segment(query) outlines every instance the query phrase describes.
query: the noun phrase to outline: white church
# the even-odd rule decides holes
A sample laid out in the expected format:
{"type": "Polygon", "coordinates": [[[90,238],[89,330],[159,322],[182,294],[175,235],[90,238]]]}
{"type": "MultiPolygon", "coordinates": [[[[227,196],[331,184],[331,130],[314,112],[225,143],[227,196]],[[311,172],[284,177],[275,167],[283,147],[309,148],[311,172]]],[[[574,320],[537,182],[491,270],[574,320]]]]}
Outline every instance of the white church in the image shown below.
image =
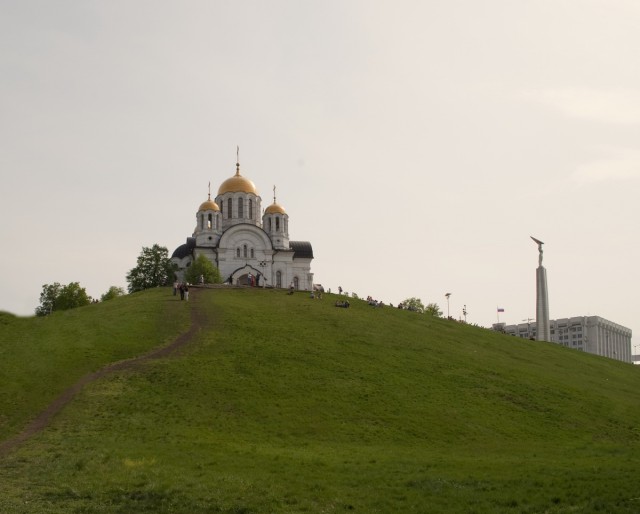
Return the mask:
{"type": "Polygon", "coordinates": [[[298,290],[311,290],[313,286],[313,275],[310,270],[313,253],[311,243],[304,241],[290,241],[289,236],[289,217],[284,208],[276,202],[275,191],[273,203],[262,211],[261,199],[253,182],[240,174],[240,164],[236,162],[236,173],[221,184],[214,202],[209,191],[207,200],[201,204],[196,213],[196,226],[191,237],[174,251],[171,258],[178,266],[178,279],[182,280],[186,269],[202,253],[219,269],[223,282],[235,285],[247,285],[252,276],[256,281],[254,285],[287,289],[291,284],[298,290]]]}

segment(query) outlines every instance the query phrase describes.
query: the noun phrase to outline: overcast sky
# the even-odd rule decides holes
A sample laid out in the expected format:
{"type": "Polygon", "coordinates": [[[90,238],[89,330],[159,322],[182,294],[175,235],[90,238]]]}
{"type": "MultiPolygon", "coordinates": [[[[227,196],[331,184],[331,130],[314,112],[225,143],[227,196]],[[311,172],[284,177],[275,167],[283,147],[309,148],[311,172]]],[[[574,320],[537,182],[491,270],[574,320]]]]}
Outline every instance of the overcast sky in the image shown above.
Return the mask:
{"type": "Polygon", "coordinates": [[[551,318],[596,314],[638,331],[640,187],[640,3],[635,0],[337,1],[16,1],[0,0],[0,127],[2,282],[0,309],[22,315],[33,314],[43,283],[78,281],[96,298],[113,285],[123,286],[143,246],[164,245],[172,252],[194,230],[196,210],[207,194],[235,172],[236,148],[239,144],[242,174],[255,182],[265,207],[272,201],[272,186],[290,216],[290,238],[313,243],[315,282],[395,304],[412,295],[446,308],[445,293],[451,292],[450,315],[460,317],[466,304],[469,321],[490,327],[502,306],[501,322],[518,323],[535,316],[535,272],[538,256],[531,234],[544,242],[551,318]]]}

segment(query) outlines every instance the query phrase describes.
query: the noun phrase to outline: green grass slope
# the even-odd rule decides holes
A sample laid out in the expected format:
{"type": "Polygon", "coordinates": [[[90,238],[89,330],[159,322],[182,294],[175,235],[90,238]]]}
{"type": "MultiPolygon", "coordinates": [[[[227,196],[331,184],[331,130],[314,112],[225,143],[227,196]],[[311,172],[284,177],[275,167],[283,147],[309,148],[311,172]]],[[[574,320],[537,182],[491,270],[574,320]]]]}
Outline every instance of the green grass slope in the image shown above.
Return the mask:
{"type": "Polygon", "coordinates": [[[81,308],[58,312],[46,317],[19,317],[0,312],[0,442],[13,435],[64,390],[83,376],[112,362],[136,356],[173,339],[189,325],[189,314],[187,308],[173,305],[165,288],[126,296],[98,304],[94,304],[81,308]]]}
{"type": "MultiPolygon", "coordinates": [[[[524,341],[468,326],[390,308],[377,309],[355,300],[350,309],[334,308],[332,294],[315,301],[301,293],[290,296],[281,291],[249,289],[196,291],[190,303],[175,301],[165,289],[128,298],[128,310],[148,309],[157,331],[170,319],[171,335],[177,333],[188,309],[195,309],[205,326],[177,356],[145,363],[139,370],[120,372],[90,384],[47,428],[0,461],[0,512],[100,513],[175,512],[195,513],[234,512],[640,512],[637,475],[640,468],[640,373],[633,366],[543,343],[524,341]]],[[[70,326],[68,335],[48,350],[67,362],[78,349],[70,326]]],[[[127,316],[104,313],[100,314],[102,332],[129,333],[120,325],[127,316]]],[[[91,326],[88,310],[78,313],[73,326],[91,326]]],[[[35,385],[18,370],[12,376],[26,381],[18,391],[35,385]]],[[[122,359],[121,347],[102,351],[122,359]]],[[[101,346],[121,344],[106,337],[101,346]]],[[[25,324],[23,330],[27,335],[38,329],[25,324]]],[[[21,359],[36,360],[31,349],[21,359]]],[[[82,337],[92,340],[89,327],[82,337]]],[[[20,369],[19,355],[13,365],[20,369]]]]}

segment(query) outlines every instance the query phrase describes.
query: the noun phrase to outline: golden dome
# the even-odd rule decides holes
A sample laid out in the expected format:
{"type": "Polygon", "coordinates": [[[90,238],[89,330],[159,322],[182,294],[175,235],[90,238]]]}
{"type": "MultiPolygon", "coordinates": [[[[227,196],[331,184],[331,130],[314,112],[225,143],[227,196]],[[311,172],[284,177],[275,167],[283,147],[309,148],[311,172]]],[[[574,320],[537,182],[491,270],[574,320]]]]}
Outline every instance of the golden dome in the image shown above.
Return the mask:
{"type": "Polygon", "coordinates": [[[207,210],[220,211],[220,209],[216,202],[212,201],[209,197],[209,199],[201,204],[198,210],[198,212],[207,210]]]}
{"type": "Polygon", "coordinates": [[[218,196],[230,192],[235,192],[252,193],[257,195],[257,189],[252,181],[240,175],[239,164],[237,164],[236,174],[222,183],[218,191],[218,196]]]}
{"type": "Polygon", "coordinates": [[[284,207],[274,202],[274,203],[268,206],[265,210],[265,214],[286,214],[284,207]]]}

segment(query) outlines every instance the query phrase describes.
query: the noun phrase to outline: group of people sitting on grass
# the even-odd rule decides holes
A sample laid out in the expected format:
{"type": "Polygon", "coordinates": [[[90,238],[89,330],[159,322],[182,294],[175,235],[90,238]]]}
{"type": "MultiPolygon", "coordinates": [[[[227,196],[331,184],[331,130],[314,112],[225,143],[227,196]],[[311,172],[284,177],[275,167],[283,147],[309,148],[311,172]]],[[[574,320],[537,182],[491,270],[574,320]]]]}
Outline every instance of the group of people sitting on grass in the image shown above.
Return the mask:
{"type": "Polygon", "coordinates": [[[381,301],[376,300],[374,299],[370,296],[368,296],[367,299],[368,305],[376,307],[383,307],[385,304],[381,301]]]}
{"type": "Polygon", "coordinates": [[[343,300],[345,301],[336,301],[335,304],[336,307],[347,308],[351,307],[350,306],[350,304],[348,300],[343,300]]]}

